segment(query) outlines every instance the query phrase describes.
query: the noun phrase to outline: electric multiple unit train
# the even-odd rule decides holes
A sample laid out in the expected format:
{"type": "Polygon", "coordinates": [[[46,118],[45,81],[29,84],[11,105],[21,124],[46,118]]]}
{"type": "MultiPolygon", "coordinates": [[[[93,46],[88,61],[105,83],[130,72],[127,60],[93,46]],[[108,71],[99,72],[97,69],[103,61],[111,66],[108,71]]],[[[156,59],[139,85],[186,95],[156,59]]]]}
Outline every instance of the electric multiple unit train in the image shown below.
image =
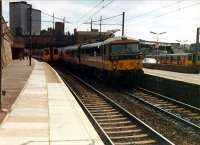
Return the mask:
{"type": "Polygon", "coordinates": [[[108,76],[127,77],[137,77],[143,74],[142,67],[143,69],[143,56],[139,49],[139,40],[131,38],[121,36],[123,37],[118,37],[110,38],[104,41],[100,42],[80,45],[76,45],[64,47],[54,48],[49,48],[43,49],[42,52],[38,53],[36,51],[42,51],[40,50],[36,50],[33,56],[41,59],[45,61],[51,61],[55,62],[56,61],[61,60],[70,65],[77,68],[81,68],[83,70],[91,70],[97,72],[101,72],[98,74],[110,75],[108,76]]]}

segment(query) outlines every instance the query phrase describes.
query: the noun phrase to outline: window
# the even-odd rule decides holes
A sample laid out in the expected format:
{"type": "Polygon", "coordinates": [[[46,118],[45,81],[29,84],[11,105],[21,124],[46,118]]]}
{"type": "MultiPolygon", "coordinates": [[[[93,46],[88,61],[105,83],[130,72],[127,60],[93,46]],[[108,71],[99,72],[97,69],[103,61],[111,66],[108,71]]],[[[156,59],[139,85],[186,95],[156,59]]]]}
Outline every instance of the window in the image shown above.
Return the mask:
{"type": "Polygon", "coordinates": [[[192,58],[192,55],[189,55],[188,57],[188,61],[189,59],[191,62],[192,58]]]}
{"type": "Polygon", "coordinates": [[[54,49],[54,54],[57,55],[58,53],[58,49],[54,49]]]}
{"type": "Polygon", "coordinates": [[[120,55],[129,54],[137,52],[139,52],[138,45],[139,44],[115,44],[111,46],[111,55],[120,55]]]}

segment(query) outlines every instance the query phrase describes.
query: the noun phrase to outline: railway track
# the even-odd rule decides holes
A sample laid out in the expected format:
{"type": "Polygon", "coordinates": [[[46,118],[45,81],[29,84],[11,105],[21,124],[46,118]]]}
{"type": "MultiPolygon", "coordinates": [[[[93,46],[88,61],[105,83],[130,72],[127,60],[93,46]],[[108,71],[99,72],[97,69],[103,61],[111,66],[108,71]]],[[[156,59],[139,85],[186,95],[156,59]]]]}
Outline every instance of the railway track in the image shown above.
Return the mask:
{"type": "Polygon", "coordinates": [[[100,135],[104,140],[106,144],[117,145],[131,145],[135,144],[146,145],[170,145],[174,144],[157,132],[139,119],[120,106],[101,92],[97,90],[89,84],[85,82],[76,76],[69,74],[63,73],[57,70],[57,71],[61,76],[66,84],[70,89],[76,98],[83,109],[89,117],[92,122],[100,135]],[[78,85],[76,84],[78,80],[78,85]]]}
{"type": "Polygon", "coordinates": [[[145,104],[148,105],[157,110],[168,115],[169,115],[175,119],[180,121],[189,126],[197,130],[198,131],[200,131],[200,109],[189,105],[173,99],[167,97],[150,91],[142,88],[138,88],[131,92],[130,91],[126,92],[125,93],[125,94],[135,98],[136,99],[145,104]]]}

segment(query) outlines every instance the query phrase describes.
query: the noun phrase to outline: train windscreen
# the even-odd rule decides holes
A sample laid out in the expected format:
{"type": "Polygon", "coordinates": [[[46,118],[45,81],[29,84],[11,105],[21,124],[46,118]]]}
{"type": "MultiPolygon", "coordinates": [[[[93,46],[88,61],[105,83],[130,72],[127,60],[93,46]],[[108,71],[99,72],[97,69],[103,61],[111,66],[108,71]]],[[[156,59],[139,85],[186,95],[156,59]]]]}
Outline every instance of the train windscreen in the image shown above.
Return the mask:
{"type": "Polygon", "coordinates": [[[138,52],[139,52],[138,44],[115,44],[111,46],[111,55],[115,55],[113,56],[120,55],[134,54],[138,52]]]}

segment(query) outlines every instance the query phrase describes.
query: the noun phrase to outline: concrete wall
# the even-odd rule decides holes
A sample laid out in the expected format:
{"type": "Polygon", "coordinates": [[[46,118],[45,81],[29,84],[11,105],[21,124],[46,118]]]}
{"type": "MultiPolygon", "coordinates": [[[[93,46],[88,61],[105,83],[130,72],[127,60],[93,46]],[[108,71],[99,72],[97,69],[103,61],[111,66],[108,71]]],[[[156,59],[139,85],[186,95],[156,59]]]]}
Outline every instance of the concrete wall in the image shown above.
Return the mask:
{"type": "Polygon", "coordinates": [[[200,107],[200,85],[197,85],[183,82],[172,80],[162,78],[145,74],[144,77],[143,84],[142,86],[147,89],[164,95],[169,97],[186,103],[197,107],[200,107]]]}
{"type": "Polygon", "coordinates": [[[11,63],[12,63],[12,50],[11,52],[12,38],[11,32],[10,30],[5,22],[5,21],[6,20],[2,19],[3,26],[2,30],[3,30],[2,47],[2,54],[3,66],[5,66],[11,63]]]}

